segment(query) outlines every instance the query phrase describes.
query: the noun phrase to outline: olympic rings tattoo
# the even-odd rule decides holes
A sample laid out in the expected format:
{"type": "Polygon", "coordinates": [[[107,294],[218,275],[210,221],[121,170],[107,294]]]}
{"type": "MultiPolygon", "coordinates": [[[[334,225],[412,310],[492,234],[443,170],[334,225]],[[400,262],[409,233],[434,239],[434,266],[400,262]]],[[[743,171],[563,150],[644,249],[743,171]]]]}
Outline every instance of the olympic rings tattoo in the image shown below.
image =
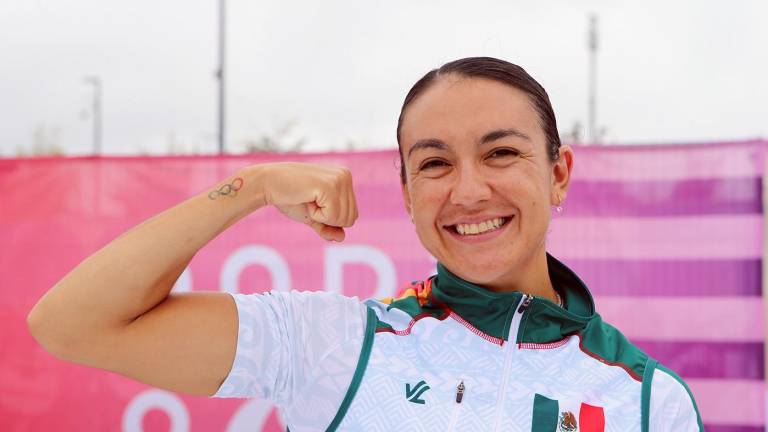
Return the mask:
{"type": "Polygon", "coordinates": [[[216,190],[212,191],[208,194],[209,199],[214,200],[221,196],[226,196],[233,197],[237,196],[237,192],[242,188],[243,183],[243,179],[238,177],[234,179],[231,183],[225,184],[221,186],[216,190]]]}

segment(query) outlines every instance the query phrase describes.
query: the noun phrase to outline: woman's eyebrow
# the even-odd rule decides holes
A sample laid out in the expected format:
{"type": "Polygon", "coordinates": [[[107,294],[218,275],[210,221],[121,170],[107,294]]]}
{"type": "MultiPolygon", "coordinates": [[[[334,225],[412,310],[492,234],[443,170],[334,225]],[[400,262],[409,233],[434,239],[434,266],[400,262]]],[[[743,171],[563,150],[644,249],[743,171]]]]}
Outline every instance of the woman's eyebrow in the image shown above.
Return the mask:
{"type": "Polygon", "coordinates": [[[434,148],[440,150],[447,150],[448,146],[441,140],[434,138],[428,138],[419,140],[409,149],[408,154],[408,159],[415,150],[421,150],[429,148],[434,148]]]}
{"type": "MultiPolygon", "coordinates": [[[[478,143],[479,146],[508,136],[514,136],[531,142],[531,138],[526,134],[514,128],[505,128],[501,129],[495,130],[485,134],[478,143]]],[[[448,150],[448,145],[442,140],[435,138],[419,139],[408,151],[408,159],[414,151],[430,148],[441,150],[448,150]]]]}
{"type": "Polygon", "coordinates": [[[479,142],[478,145],[484,144],[503,138],[509,136],[517,137],[531,142],[531,138],[526,134],[514,128],[506,128],[492,131],[484,135],[479,142]]]}

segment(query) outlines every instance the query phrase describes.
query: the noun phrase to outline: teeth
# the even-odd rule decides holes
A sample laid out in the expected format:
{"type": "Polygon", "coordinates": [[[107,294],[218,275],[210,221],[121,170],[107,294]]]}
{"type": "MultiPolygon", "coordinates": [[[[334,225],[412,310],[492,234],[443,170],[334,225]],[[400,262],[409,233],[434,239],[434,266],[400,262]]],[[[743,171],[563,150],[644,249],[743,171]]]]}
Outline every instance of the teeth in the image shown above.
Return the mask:
{"type": "Polygon", "coordinates": [[[456,231],[461,235],[474,235],[487,232],[493,230],[498,229],[505,222],[505,218],[495,218],[490,220],[481,222],[478,224],[456,224],[456,231]]]}

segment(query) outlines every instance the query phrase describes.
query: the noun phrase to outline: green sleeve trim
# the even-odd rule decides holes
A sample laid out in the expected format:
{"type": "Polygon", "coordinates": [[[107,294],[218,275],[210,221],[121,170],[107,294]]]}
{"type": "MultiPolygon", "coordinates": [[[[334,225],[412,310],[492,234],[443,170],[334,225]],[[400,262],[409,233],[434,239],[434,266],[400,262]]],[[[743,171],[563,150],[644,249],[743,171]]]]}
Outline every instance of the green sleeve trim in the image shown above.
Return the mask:
{"type": "Polygon", "coordinates": [[[698,408],[694,397],[687,384],[673,371],[669,369],[665,366],[661,364],[658,364],[658,369],[663,371],[671,376],[683,386],[691,400],[694,409],[696,413],[699,430],[703,432],[704,428],[700,413],[698,408]]]}
{"type": "Polygon", "coordinates": [[[372,348],[377,321],[377,317],[373,309],[367,307],[367,319],[364,338],[358,362],[352,380],[344,398],[333,420],[327,429],[328,432],[335,431],[345,416],[348,409],[352,402],[359,387],[365,372],[372,348]]]}
{"type": "Polygon", "coordinates": [[[651,397],[652,380],[658,363],[655,359],[648,357],[643,374],[641,392],[641,432],[649,432],[650,401],[651,397]]]}

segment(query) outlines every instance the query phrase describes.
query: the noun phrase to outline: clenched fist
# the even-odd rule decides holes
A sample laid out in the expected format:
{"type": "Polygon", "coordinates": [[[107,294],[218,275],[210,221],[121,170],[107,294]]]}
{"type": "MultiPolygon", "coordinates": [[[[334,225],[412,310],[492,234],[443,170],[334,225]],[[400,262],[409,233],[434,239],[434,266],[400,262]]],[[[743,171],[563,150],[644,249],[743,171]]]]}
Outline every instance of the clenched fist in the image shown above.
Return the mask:
{"type": "Polygon", "coordinates": [[[308,225],[326,240],[343,241],[345,236],[344,227],[351,227],[357,218],[358,213],[350,171],[346,168],[312,164],[287,162],[264,165],[264,192],[265,202],[274,206],[291,219],[308,225]]]}

